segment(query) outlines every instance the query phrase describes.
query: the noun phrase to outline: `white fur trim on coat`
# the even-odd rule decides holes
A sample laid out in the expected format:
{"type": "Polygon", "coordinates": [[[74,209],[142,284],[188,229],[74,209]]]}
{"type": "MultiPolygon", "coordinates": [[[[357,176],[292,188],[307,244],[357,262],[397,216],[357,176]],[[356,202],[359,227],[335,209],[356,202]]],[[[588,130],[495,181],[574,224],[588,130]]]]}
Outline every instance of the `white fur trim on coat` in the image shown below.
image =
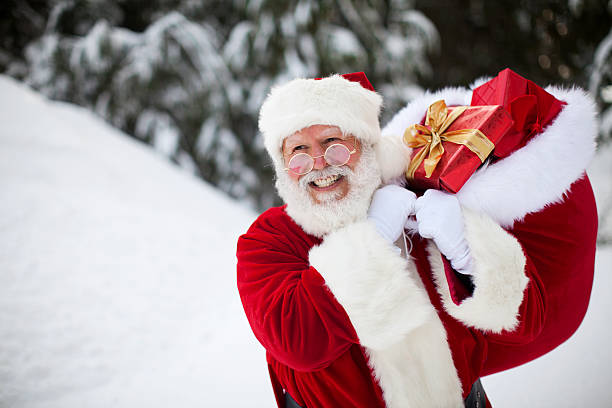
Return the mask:
{"type": "Polygon", "coordinates": [[[409,270],[406,260],[396,251],[394,246],[380,236],[371,222],[366,220],[352,224],[328,234],[320,245],[311,249],[309,255],[310,264],[322,275],[331,291],[345,309],[353,324],[362,345],[374,349],[383,349],[405,337],[409,332],[432,318],[435,312],[424,289],[415,284],[417,279],[415,270],[409,270]]]}
{"type": "Polygon", "coordinates": [[[422,284],[413,261],[403,258],[396,248],[379,235],[371,221],[361,221],[328,234],[320,245],[311,249],[309,255],[310,263],[322,275],[331,291],[347,313],[368,356],[368,361],[381,387],[387,408],[463,407],[462,388],[447,342],[445,330],[422,284]]]}
{"type": "Polygon", "coordinates": [[[546,206],[563,200],[563,195],[576,180],[580,179],[593,156],[596,148],[595,139],[597,134],[595,105],[591,99],[584,91],[577,89],[566,90],[550,86],[547,91],[567,104],[554,121],[524,147],[502,160],[476,172],[458,193],[457,197],[464,206],[488,214],[502,226],[511,226],[529,213],[538,212],[546,206]]]}
{"type": "Polygon", "coordinates": [[[447,342],[445,329],[438,317],[415,329],[403,340],[383,350],[376,350],[366,349],[369,359],[369,363],[383,391],[383,395],[387,408],[427,408],[452,407],[463,408],[462,388],[460,380],[453,362],[451,353],[447,342]]]}
{"type": "Polygon", "coordinates": [[[296,79],[282,85],[273,88],[263,104],[259,116],[259,128],[263,136],[266,149],[277,166],[281,163],[281,149],[283,140],[297,131],[316,124],[337,126],[346,134],[351,134],[362,141],[374,144],[378,142],[380,135],[379,115],[382,104],[382,97],[375,92],[364,88],[357,82],[349,81],[338,74],[318,80],[312,79],[296,79]]]}
{"type": "MultiPolygon", "coordinates": [[[[556,87],[547,87],[547,91],[567,104],[552,123],[526,145],[508,157],[495,163],[480,169],[471,177],[457,194],[460,203],[469,208],[486,213],[501,225],[509,227],[529,213],[536,212],[549,205],[562,200],[564,194],[574,182],[580,178],[588,165],[595,152],[595,140],[597,133],[595,116],[596,110],[592,99],[581,89],[564,89],[556,87]]],[[[448,105],[464,104],[469,105],[471,98],[471,90],[459,88],[448,88],[434,93],[427,93],[416,99],[395,115],[382,131],[381,144],[388,144],[390,149],[402,138],[404,130],[411,125],[421,121],[429,105],[438,99],[445,99],[448,105]]],[[[393,160],[381,160],[383,180],[387,181],[402,174],[407,166],[408,161],[402,164],[394,155],[393,160]]]]}
{"type": "Polygon", "coordinates": [[[463,213],[465,225],[465,235],[473,258],[473,273],[472,278],[475,288],[472,296],[462,301],[460,305],[455,304],[452,300],[440,253],[433,241],[428,245],[429,258],[438,292],[441,296],[444,308],[452,316],[466,325],[482,330],[498,333],[504,330],[513,330],[518,323],[519,308],[523,301],[524,293],[529,281],[525,273],[526,258],[518,241],[489,217],[464,208],[463,213]]]}

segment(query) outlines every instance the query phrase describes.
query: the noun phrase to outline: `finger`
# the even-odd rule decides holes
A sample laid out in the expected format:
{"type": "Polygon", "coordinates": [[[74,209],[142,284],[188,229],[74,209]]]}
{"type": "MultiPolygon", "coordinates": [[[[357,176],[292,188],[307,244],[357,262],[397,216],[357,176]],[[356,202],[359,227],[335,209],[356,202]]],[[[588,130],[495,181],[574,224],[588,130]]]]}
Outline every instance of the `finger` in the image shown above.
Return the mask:
{"type": "Polygon", "coordinates": [[[429,226],[418,223],[418,231],[420,235],[424,238],[430,239],[434,238],[435,234],[429,226]]]}
{"type": "Polygon", "coordinates": [[[422,197],[418,197],[415,201],[414,208],[415,213],[417,213],[419,212],[426,206],[427,200],[424,196],[420,196],[422,197]]]}
{"type": "Polygon", "coordinates": [[[403,199],[408,200],[413,200],[416,198],[416,194],[413,192],[405,188],[397,186],[393,186],[397,188],[393,190],[395,195],[396,194],[403,199]]]}
{"type": "Polygon", "coordinates": [[[415,217],[409,217],[406,222],[405,227],[405,229],[409,231],[411,233],[418,233],[418,223],[415,217]]]}
{"type": "Polygon", "coordinates": [[[387,185],[381,188],[381,190],[384,190],[392,194],[396,193],[401,195],[402,191],[408,191],[402,187],[392,184],[391,185],[387,185]]]}
{"type": "Polygon", "coordinates": [[[426,190],[423,196],[432,199],[443,199],[443,198],[452,196],[452,194],[438,190],[433,189],[430,189],[426,190]]]}

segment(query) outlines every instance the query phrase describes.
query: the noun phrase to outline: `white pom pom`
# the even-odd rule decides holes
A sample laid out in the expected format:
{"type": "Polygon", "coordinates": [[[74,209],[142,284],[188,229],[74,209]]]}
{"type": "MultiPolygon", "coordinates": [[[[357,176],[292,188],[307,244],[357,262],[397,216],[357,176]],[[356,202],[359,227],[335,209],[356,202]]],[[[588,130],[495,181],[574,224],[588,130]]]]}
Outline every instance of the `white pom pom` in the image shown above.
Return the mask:
{"type": "Polygon", "coordinates": [[[401,135],[387,135],[382,137],[375,147],[377,158],[381,171],[383,183],[387,184],[392,180],[402,176],[404,173],[410,161],[411,149],[404,144],[401,135]]]}

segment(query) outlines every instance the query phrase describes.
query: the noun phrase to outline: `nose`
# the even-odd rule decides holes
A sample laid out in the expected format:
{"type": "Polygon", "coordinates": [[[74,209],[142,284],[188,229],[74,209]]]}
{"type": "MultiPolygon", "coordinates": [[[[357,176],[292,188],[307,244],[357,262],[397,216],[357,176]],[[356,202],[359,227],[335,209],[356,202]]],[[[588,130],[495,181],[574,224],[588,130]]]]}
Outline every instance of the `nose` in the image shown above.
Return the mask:
{"type": "Polygon", "coordinates": [[[311,154],[314,160],[314,164],[313,169],[318,170],[322,169],[327,166],[327,162],[323,156],[325,152],[325,149],[321,146],[315,146],[317,147],[313,148],[311,154]]]}

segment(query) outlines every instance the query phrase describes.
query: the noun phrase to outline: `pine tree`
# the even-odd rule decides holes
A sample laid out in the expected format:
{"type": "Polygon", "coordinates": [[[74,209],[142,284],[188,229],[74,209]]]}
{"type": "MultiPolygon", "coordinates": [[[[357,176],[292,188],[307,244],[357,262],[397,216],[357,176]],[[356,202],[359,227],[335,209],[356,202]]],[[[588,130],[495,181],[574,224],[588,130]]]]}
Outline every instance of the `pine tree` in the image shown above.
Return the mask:
{"type": "Polygon", "coordinates": [[[50,97],[86,106],[129,134],[154,146],[159,152],[186,167],[233,197],[244,199],[261,208],[274,203],[273,171],[257,130],[258,109],[271,85],[297,77],[312,77],[344,72],[365,71],[373,84],[385,97],[387,118],[421,89],[416,84],[418,77],[430,74],[431,69],[424,54],[438,45],[437,31],[426,17],[399,1],[308,0],[249,2],[243,0],[194,2],[186,0],[154,2],[150,8],[143,4],[136,18],[129,2],[61,0],[53,2],[45,34],[27,48],[27,82],[50,97]]]}
{"type": "Polygon", "coordinates": [[[609,34],[603,39],[596,49],[595,54],[592,73],[590,79],[589,88],[591,93],[595,98],[600,110],[599,143],[608,143],[612,141],[612,29],[609,34]]]}
{"type": "MultiPolygon", "coordinates": [[[[596,50],[592,73],[590,79],[590,92],[594,96],[600,110],[599,125],[599,152],[596,160],[599,166],[605,166],[608,170],[612,169],[609,156],[605,157],[606,152],[612,152],[610,144],[612,143],[612,31],[601,41],[596,50]]],[[[602,244],[608,244],[612,243],[612,189],[609,188],[610,184],[608,179],[606,185],[599,187],[598,195],[599,199],[598,206],[599,219],[598,238],[598,242],[602,244]]]]}

